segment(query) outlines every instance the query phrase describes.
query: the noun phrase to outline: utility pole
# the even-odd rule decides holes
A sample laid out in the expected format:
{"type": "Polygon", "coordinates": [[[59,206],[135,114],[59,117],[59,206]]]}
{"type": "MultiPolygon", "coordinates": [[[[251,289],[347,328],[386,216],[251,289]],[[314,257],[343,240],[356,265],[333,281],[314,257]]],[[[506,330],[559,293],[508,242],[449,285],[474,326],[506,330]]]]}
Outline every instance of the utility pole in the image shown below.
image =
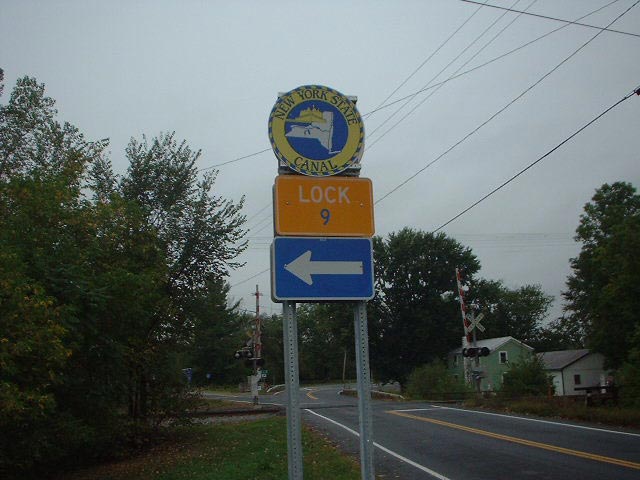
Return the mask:
{"type": "Polygon", "coordinates": [[[254,353],[253,356],[253,378],[251,383],[251,387],[253,398],[253,402],[256,406],[259,402],[257,386],[258,376],[259,375],[257,361],[262,358],[261,329],[260,306],[259,298],[263,295],[259,290],[259,286],[257,284],[255,293],[251,293],[256,297],[256,309],[255,326],[253,340],[254,353]]]}

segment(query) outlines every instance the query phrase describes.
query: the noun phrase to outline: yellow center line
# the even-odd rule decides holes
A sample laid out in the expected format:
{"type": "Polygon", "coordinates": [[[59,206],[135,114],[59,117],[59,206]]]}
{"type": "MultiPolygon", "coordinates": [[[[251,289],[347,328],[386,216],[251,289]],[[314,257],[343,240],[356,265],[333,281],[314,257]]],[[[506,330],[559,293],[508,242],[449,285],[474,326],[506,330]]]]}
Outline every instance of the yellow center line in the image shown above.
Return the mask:
{"type": "Polygon", "coordinates": [[[313,395],[312,391],[310,391],[306,394],[310,399],[317,400],[319,399],[313,395]]]}
{"type": "Polygon", "coordinates": [[[457,429],[476,434],[524,445],[574,456],[617,465],[629,468],[640,470],[640,463],[589,453],[529,440],[491,432],[444,421],[410,414],[405,412],[397,411],[387,411],[387,413],[416,420],[457,429]]]}

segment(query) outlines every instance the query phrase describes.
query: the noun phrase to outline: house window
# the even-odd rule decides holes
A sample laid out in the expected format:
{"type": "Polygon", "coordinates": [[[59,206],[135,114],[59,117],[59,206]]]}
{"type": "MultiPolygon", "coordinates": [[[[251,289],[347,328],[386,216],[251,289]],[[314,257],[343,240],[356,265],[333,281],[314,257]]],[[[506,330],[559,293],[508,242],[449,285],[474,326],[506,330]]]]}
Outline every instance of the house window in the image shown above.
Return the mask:
{"type": "Polygon", "coordinates": [[[506,364],[508,361],[508,356],[506,351],[500,351],[499,354],[499,363],[502,364],[506,364]]]}
{"type": "Polygon", "coordinates": [[[576,385],[580,385],[581,383],[581,378],[580,374],[575,374],[574,377],[574,384],[576,385]]]}

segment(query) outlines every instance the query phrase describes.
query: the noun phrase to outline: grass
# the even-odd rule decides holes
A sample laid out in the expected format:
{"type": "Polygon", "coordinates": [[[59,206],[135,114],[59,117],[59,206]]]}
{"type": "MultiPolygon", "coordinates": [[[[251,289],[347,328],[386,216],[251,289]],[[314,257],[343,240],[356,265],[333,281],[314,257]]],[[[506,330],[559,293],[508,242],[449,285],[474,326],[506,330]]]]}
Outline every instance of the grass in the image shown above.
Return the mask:
{"type": "Polygon", "coordinates": [[[607,425],[640,428],[640,410],[613,406],[587,406],[580,402],[569,400],[553,398],[549,399],[532,397],[519,400],[483,399],[475,399],[465,402],[465,406],[474,407],[485,407],[490,409],[515,413],[559,418],[597,423],[607,425]]]}
{"type": "MultiPolygon", "coordinates": [[[[281,480],[287,478],[287,455],[286,420],[282,417],[273,417],[259,420],[218,425],[193,426],[177,431],[169,441],[140,456],[123,461],[100,466],[59,477],[58,480],[234,480],[281,480]]],[[[338,450],[317,434],[305,427],[303,431],[304,475],[307,480],[356,480],[360,478],[360,467],[356,460],[341,454],[338,450]]]]}
{"type": "Polygon", "coordinates": [[[251,403],[237,402],[228,401],[219,399],[212,399],[203,398],[199,402],[195,411],[220,410],[250,409],[253,405],[251,403]]]}

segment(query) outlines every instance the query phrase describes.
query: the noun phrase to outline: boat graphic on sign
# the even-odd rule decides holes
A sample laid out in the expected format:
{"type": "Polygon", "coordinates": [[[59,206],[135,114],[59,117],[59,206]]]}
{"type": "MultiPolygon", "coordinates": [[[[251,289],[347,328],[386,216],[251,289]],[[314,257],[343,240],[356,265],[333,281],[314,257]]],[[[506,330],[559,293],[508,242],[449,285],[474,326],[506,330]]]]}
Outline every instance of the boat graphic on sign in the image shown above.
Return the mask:
{"type": "Polygon", "coordinates": [[[339,153],[341,150],[332,151],[333,141],[334,121],[333,112],[329,111],[322,111],[314,106],[301,111],[298,117],[286,120],[286,123],[291,124],[289,130],[285,133],[285,137],[300,138],[316,140],[326,149],[329,154],[339,153]]]}

